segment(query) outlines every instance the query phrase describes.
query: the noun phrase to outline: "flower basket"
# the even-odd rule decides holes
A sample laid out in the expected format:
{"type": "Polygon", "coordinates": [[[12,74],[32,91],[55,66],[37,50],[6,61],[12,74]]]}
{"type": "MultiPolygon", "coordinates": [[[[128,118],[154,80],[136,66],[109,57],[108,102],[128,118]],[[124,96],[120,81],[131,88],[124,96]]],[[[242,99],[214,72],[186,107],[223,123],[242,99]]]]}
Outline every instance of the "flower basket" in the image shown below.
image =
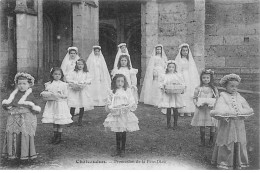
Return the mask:
{"type": "Polygon", "coordinates": [[[180,94],[184,92],[185,86],[181,84],[169,84],[165,86],[166,92],[168,94],[180,94]]]}
{"type": "Polygon", "coordinates": [[[70,83],[69,86],[71,88],[76,91],[79,91],[83,89],[83,87],[84,89],[86,85],[84,84],[76,83],[78,84],[74,83],[70,83]]]}
{"type": "Polygon", "coordinates": [[[198,106],[208,105],[209,107],[213,107],[216,101],[216,98],[198,98],[197,105],[198,106]]]}
{"type": "Polygon", "coordinates": [[[42,96],[43,100],[48,101],[54,101],[58,100],[58,97],[53,94],[55,93],[47,91],[44,91],[39,94],[42,96]]]}
{"type": "Polygon", "coordinates": [[[115,116],[123,114],[128,114],[126,113],[130,112],[130,105],[121,105],[119,106],[119,105],[114,107],[110,107],[111,113],[113,113],[115,116]]]}

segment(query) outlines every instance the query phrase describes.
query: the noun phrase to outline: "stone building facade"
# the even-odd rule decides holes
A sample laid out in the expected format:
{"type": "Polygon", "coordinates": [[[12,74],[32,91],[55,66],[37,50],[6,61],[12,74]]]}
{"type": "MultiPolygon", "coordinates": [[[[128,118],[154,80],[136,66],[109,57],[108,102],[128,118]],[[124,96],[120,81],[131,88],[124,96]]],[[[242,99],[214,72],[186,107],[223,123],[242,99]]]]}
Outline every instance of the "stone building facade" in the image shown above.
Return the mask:
{"type": "Polygon", "coordinates": [[[106,0],[0,0],[0,41],[1,65],[0,83],[1,87],[8,86],[17,71],[26,71],[32,73],[40,83],[48,80],[48,72],[52,66],[59,66],[66,53],[66,49],[72,45],[78,47],[82,58],[87,59],[93,45],[100,44],[110,71],[111,69],[117,49],[116,45],[121,42],[127,42],[132,61],[134,67],[139,69],[138,81],[141,85],[145,72],[146,66],[154,46],[159,43],[164,45],[166,53],[169,59],[175,59],[180,44],[185,42],[189,44],[195,60],[200,71],[204,68],[210,68],[215,70],[217,79],[228,73],[237,73],[243,78],[241,88],[258,91],[259,89],[259,0],[234,0],[230,1],[220,0],[117,0],[110,1],[106,0]]]}

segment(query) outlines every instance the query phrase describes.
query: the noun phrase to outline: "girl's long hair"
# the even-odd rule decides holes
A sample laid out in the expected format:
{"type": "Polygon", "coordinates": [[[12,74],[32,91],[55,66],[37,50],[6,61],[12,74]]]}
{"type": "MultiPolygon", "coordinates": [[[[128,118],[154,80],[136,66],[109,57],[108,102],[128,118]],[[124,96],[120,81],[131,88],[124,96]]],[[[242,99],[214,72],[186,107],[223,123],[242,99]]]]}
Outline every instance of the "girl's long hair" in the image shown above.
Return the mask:
{"type": "Polygon", "coordinates": [[[166,70],[166,74],[170,72],[169,71],[168,68],[169,64],[174,64],[175,66],[174,74],[175,73],[177,73],[177,67],[176,63],[170,62],[172,63],[168,63],[167,66],[166,70]]]}
{"type": "Polygon", "coordinates": [[[121,67],[121,60],[122,58],[126,58],[127,60],[127,66],[129,70],[130,68],[130,60],[128,55],[121,55],[119,58],[117,66],[119,70],[121,67]]]}
{"type": "Polygon", "coordinates": [[[80,59],[76,61],[76,63],[74,71],[77,71],[75,72],[79,71],[78,67],[77,62],[80,61],[84,64],[83,72],[88,72],[87,65],[86,66],[86,61],[84,59],[80,59]]]}
{"type": "Polygon", "coordinates": [[[50,72],[50,76],[51,84],[53,82],[54,78],[53,77],[53,73],[56,71],[60,71],[61,73],[61,79],[59,80],[64,81],[64,74],[61,68],[59,67],[53,67],[50,72]]]}
{"type": "Polygon", "coordinates": [[[116,74],[112,80],[111,87],[111,88],[114,94],[118,88],[117,89],[116,82],[117,78],[123,77],[124,79],[124,87],[123,85],[124,90],[127,90],[128,86],[129,87],[126,77],[122,74],[116,74]]]}
{"type": "Polygon", "coordinates": [[[189,60],[189,47],[185,45],[186,46],[182,46],[181,49],[180,54],[182,58],[182,52],[183,48],[187,48],[188,50],[187,60],[189,60]]]}
{"type": "Polygon", "coordinates": [[[216,96],[217,91],[216,93],[216,89],[217,89],[215,86],[213,73],[209,73],[205,71],[202,71],[200,77],[200,87],[204,86],[203,85],[202,76],[206,74],[209,74],[210,76],[210,81],[208,85],[209,85],[209,86],[213,91],[216,96]]]}

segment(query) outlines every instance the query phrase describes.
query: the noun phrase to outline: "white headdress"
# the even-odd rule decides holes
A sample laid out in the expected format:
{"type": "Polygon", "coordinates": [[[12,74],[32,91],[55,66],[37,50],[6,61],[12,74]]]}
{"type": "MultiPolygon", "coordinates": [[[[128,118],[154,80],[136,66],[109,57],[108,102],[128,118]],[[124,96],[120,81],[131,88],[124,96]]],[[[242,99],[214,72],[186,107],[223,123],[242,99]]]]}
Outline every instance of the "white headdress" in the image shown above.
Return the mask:
{"type": "Polygon", "coordinates": [[[93,46],[92,52],[91,53],[88,58],[86,64],[87,62],[87,65],[89,72],[93,78],[94,76],[95,78],[95,74],[99,73],[96,71],[99,69],[95,68],[95,62],[96,58],[100,58],[101,60],[101,65],[100,63],[101,69],[100,74],[101,72],[101,78],[105,80],[104,85],[106,86],[102,86],[105,88],[103,89],[110,88],[111,82],[111,78],[108,70],[107,67],[104,57],[101,50],[101,47],[99,46],[93,46]],[[98,47],[100,48],[100,55],[97,57],[94,53],[94,49],[96,49],[98,47]]]}
{"type": "Polygon", "coordinates": [[[140,101],[146,103],[148,99],[149,100],[151,100],[147,97],[151,97],[151,89],[153,78],[153,73],[155,61],[156,53],[156,49],[157,47],[161,47],[161,57],[163,61],[162,73],[166,72],[165,71],[166,65],[168,59],[163,48],[163,45],[159,44],[154,47],[152,54],[150,58],[147,66],[145,75],[142,89],[140,97],[140,101]],[[145,93],[147,94],[144,94],[145,93]]]}
{"type": "Polygon", "coordinates": [[[101,50],[101,46],[96,45],[92,47],[94,48],[92,49],[97,49],[101,50]]]}
{"type": "Polygon", "coordinates": [[[130,55],[129,55],[127,47],[126,47],[126,51],[124,54],[121,50],[122,45],[123,46],[127,46],[126,45],[126,43],[120,43],[118,46],[118,51],[115,58],[114,65],[114,69],[118,68],[117,67],[118,61],[119,61],[119,57],[122,55],[128,55],[129,57],[130,62],[130,66],[132,69],[132,65],[130,55]]]}
{"type": "Polygon", "coordinates": [[[190,49],[188,44],[186,43],[184,43],[179,46],[179,51],[177,55],[175,60],[177,65],[177,70],[180,74],[181,72],[181,68],[182,70],[181,63],[181,51],[183,46],[187,46],[188,47],[189,55],[188,53],[189,69],[189,75],[190,83],[189,81],[191,91],[190,92],[193,96],[195,88],[200,84],[200,80],[198,71],[190,49]]]}
{"type": "Polygon", "coordinates": [[[176,61],[174,60],[169,60],[168,59],[167,64],[173,63],[176,63],[176,61]]]}
{"type": "Polygon", "coordinates": [[[61,67],[62,70],[65,76],[67,74],[66,69],[67,71],[67,65],[70,64],[70,58],[69,51],[71,50],[75,50],[77,54],[74,61],[76,62],[79,58],[80,60],[80,57],[78,55],[78,48],[76,47],[70,47],[67,49],[67,53],[62,62],[61,67]]]}

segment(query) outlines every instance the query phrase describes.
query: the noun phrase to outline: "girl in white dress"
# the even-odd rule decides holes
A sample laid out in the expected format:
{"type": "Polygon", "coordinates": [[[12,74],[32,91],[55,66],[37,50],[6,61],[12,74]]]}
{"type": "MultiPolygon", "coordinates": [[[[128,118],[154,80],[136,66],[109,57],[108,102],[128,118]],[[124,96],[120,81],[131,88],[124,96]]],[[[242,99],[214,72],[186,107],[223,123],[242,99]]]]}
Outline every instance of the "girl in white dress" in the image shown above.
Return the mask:
{"type": "Polygon", "coordinates": [[[69,92],[68,103],[70,108],[70,112],[72,116],[72,120],[75,113],[75,108],[79,109],[79,114],[78,125],[82,127],[82,120],[84,112],[84,110],[86,111],[94,109],[92,98],[90,94],[89,86],[87,86],[91,84],[91,77],[88,71],[86,63],[83,59],[79,59],[76,63],[75,70],[68,75],[68,79],[67,80],[69,84],[69,92]]]}
{"type": "Polygon", "coordinates": [[[166,66],[167,58],[162,45],[158,44],[160,45],[155,46],[151,57],[149,60],[145,75],[140,97],[140,102],[144,102],[146,104],[151,105],[158,106],[159,101],[161,96],[161,90],[159,84],[161,80],[162,82],[162,77],[165,72],[166,66]]]}
{"type": "Polygon", "coordinates": [[[132,68],[132,65],[129,53],[127,48],[126,43],[120,43],[118,46],[118,51],[115,58],[114,65],[113,69],[116,69],[118,65],[119,59],[121,55],[128,55],[130,62],[130,68],[132,68]]]}
{"type": "Polygon", "coordinates": [[[108,97],[106,101],[106,110],[111,113],[109,113],[103,124],[106,129],[110,129],[111,131],[116,132],[116,140],[117,150],[115,154],[113,156],[119,156],[123,157],[125,153],[126,133],[126,131],[131,132],[139,130],[138,121],[138,119],[133,112],[137,109],[137,105],[132,94],[131,90],[128,86],[127,80],[125,76],[122,74],[116,74],[114,78],[113,79],[111,86],[112,91],[108,94],[108,97]]]}
{"type": "Polygon", "coordinates": [[[180,116],[184,116],[184,112],[185,113],[189,116],[195,112],[195,106],[193,102],[193,96],[195,88],[200,84],[199,74],[195,63],[191,52],[188,44],[184,43],[185,44],[180,45],[178,54],[175,60],[178,68],[178,72],[182,74],[186,85],[187,87],[185,90],[184,95],[185,107],[181,109],[179,109],[180,116]]]}
{"type": "Polygon", "coordinates": [[[94,106],[105,106],[105,104],[104,100],[106,99],[107,95],[107,93],[110,89],[111,82],[111,78],[103,55],[101,51],[101,47],[99,46],[93,46],[93,48],[92,52],[89,56],[87,60],[87,66],[90,74],[93,79],[91,84],[90,86],[90,90],[91,98],[92,96],[94,102],[94,106]]]}
{"type": "Polygon", "coordinates": [[[75,69],[76,61],[81,58],[78,55],[78,48],[76,47],[69,47],[66,56],[65,56],[61,65],[61,68],[64,74],[64,79],[66,82],[67,75],[75,69]]]}
{"type": "Polygon", "coordinates": [[[57,99],[58,100],[51,100],[47,101],[44,110],[43,114],[42,123],[53,123],[54,136],[51,142],[54,144],[59,144],[61,141],[61,137],[63,126],[63,125],[68,124],[72,122],[70,113],[67,101],[68,91],[67,87],[67,83],[63,82],[63,77],[64,77],[63,73],[61,69],[57,67],[51,69],[50,75],[51,81],[45,83],[45,91],[53,93],[57,99]]]}
{"type": "Polygon", "coordinates": [[[173,109],[174,119],[174,125],[173,129],[175,129],[177,126],[177,122],[179,114],[178,113],[178,109],[184,107],[185,105],[183,98],[183,94],[179,93],[174,94],[168,92],[166,86],[168,85],[175,84],[182,85],[184,88],[185,84],[184,81],[182,77],[178,72],[177,74],[177,70],[175,61],[171,60],[170,59],[167,63],[167,66],[166,73],[163,78],[163,80],[160,86],[161,86],[162,92],[162,96],[160,102],[158,106],[160,108],[166,108],[167,110],[166,117],[167,115],[167,127],[168,129],[171,128],[171,122],[170,124],[171,116],[171,109],[173,109]]]}
{"type": "Polygon", "coordinates": [[[112,74],[112,78],[117,74],[123,74],[126,78],[129,85],[132,91],[132,93],[135,99],[136,103],[138,103],[138,96],[137,81],[136,74],[138,73],[138,69],[131,68],[130,65],[131,64],[130,59],[128,55],[121,55],[118,60],[117,64],[117,68],[113,69],[112,74]]]}

